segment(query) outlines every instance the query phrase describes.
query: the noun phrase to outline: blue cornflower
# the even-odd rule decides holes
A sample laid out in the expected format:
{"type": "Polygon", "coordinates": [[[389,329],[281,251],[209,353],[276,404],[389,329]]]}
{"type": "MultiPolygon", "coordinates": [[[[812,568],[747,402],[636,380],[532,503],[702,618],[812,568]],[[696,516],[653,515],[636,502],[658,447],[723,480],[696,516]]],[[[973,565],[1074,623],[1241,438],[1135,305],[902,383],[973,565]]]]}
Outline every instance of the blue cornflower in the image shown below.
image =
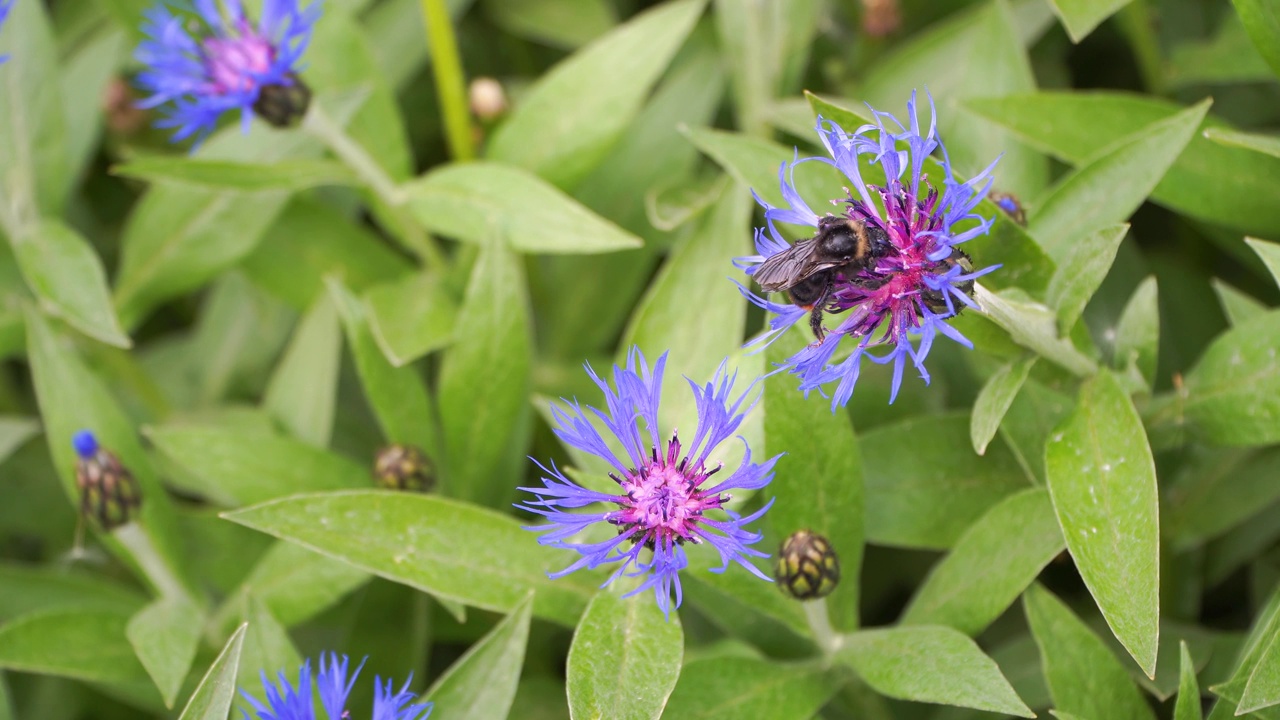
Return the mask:
{"type": "Polygon", "coordinates": [[[585,370],[605,395],[607,412],[589,406],[586,410],[620,442],[626,456],[615,453],[579,403],[566,401],[568,407],[552,406],[556,435],[568,445],[606,460],[615,470],[609,475],[618,486],[617,494],[589,490],[566,478],[557,467],[538,464],[545,474],[542,487],[522,488],[538,497],[517,506],[550,520],[549,524],[526,528],[546,532],[538,540],[543,545],[574,550],[583,556],[568,567],[549,576],[556,579],[583,567],[594,568],[604,563],[622,562],[604,585],[625,573],[630,577],[647,576],[643,583],[625,596],[651,589],[661,610],[669,614],[672,589],[679,607],[682,597],[679,572],[688,566],[684,545],[706,542],[718,551],[724,566],[713,570],[722,573],[732,560],[764,580],[771,580],[746,558],[768,555],[748,547],[763,538],[745,527],[764,514],[773,500],[746,518],[725,508],[731,489],[753,490],[765,487],[772,479],[777,456],[763,463],[752,463],[749,446],[739,467],[721,482],[708,486],[708,482],[723,466],[707,467],[710,454],[733,435],[758,399],[746,402],[756,383],[735,398],[731,391],[737,375],[728,375],[723,363],[711,382],[701,386],[689,380],[700,419],[691,444],[684,445],[675,433],[665,445],[658,437],[658,413],[666,353],[650,369],[639,349],[631,348],[626,369],[614,366],[612,388],[587,365],[585,370]],[[616,526],[616,536],[602,542],[582,542],[577,534],[600,523],[616,526]],[[566,512],[598,503],[611,506],[584,513],[566,512]]]}
{"type": "Polygon", "coordinates": [[[304,114],[311,94],[297,74],[320,10],[318,1],[301,9],[299,0],[263,0],[263,14],[255,26],[246,15],[239,0],[163,0],[146,13],[142,31],[147,37],[139,45],[134,55],[147,68],[138,75],[139,86],[151,94],[139,104],[146,109],[165,105],[165,116],[155,124],[161,128],[175,128],[174,142],[193,135],[201,139],[214,129],[220,115],[238,109],[246,132],[253,111],[275,126],[289,126],[304,114]],[[170,7],[186,10],[175,14],[170,7]]]}
{"type": "Polygon", "coordinates": [[[756,255],[736,259],[735,265],[752,275],[766,259],[792,248],[774,226],[778,222],[818,227],[820,220],[788,179],[797,164],[813,160],[833,165],[848,178],[855,190],[831,204],[845,205],[840,217],[882,231],[889,241],[867,267],[833,267],[832,288],[816,308],[772,302],[739,286],[745,297],[772,314],[769,331],[755,343],[768,344],[810,312],[847,313],[837,328],[786,360],[781,366],[800,378],[800,387],[805,393],[836,381],[832,410],[849,402],[864,356],[877,364],[894,364],[890,403],[898,393],[906,360],[910,359],[927,384],[930,377],[923,364],[938,333],[969,347],[973,345],[945,321],[967,306],[976,307],[972,297],[974,280],[1000,267],[996,265],[975,271],[971,259],[956,246],[988,232],[993,220],[972,212],[989,191],[994,163],[968,182],[958,183],[936,128],[936,112],[930,99],[931,120],[927,132],[921,133],[914,92],[908,104],[909,129],[888,113],[871,110],[876,123],[864,125],[851,134],[819,116],[816,131],[831,157],[798,158],[778,169],[785,206],[775,207],[755,196],[765,210],[766,228],[756,229],[756,255]],[[925,157],[940,149],[945,177],[941,194],[923,173],[925,157]],[[858,163],[862,157],[882,167],[888,182],[882,187],[865,184],[858,163]],[[834,365],[831,359],[846,337],[854,344],[850,356],[834,365]],[[970,228],[958,232],[955,227],[963,221],[978,221],[970,228]],[[872,349],[887,345],[889,352],[879,356],[872,349]]]}
{"type": "MultiPolygon", "coordinates": [[[[278,685],[271,682],[264,672],[261,677],[267,704],[262,703],[242,690],[242,694],[252,706],[257,720],[318,720],[314,710],[310,659],[300,667],[298,683],[291,684],[282,670],[278,675],[278,685]]],[[[363,661],[348,678],[349,657],[330,653],[327,658],[322,653],[315,685],[327,720],[353,720],[346,707],[347,698],[363,665],[363,661]]],[[[426,720],[432,711],[431,703],[413,704],[415,695],[407,690],[411,677],[399,691],[395,691],[391,679],[384,684],[380,678],[375,678],[375,694],[371,720],[426,720]]],[[[249,720],[250,716],[246,711],[244,718],[249,720]]]]}

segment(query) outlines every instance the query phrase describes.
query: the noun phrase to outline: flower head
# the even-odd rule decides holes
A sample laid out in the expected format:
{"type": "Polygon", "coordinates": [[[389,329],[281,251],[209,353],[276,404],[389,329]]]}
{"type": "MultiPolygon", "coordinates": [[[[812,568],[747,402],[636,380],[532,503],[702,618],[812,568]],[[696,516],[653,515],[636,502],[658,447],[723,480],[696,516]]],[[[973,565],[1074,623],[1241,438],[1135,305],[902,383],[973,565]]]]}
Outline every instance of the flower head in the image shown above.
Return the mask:
{"type": "Polygon", "coordinates": [[[743,293],[755,304],[774,314],[767,334],[759,341],[767,344],[812,311],[817,332],[823,313],[844,316],[836,329],[782,363],[784,368],[798,376],[804,393],[837,381],[831,409],[849,402],[864,357],[879,364],[893,363],[892,401],[899,389],[905,363],[909,359],[927,383],[930,377],[923,364],[938,333],[971,348],[971,344],[945,321],[967,306],[975,306],[971,297],[974,280],[999,266],[974,271],[971,259],[957,246],[988,231],[993,221],[972,212],[988,192],[995,163],[964,184],[956,180],[936,128],[936,116],[930,99],[931,120],[927,132],[921,132],[914,92],[908,105],[909,127],[904,127],[892,115],[872,110],[875,121],[850,133],[819,117],[816,130],[831,157],[802,158],[780,167],[779,176],[785,205],[776,207],[756,197],[765,210],[766,227],[756,230],[757,255],[737,259],[734,263],[751,275],[768,259],[792,249],[776,228],[777,223],[826,227],[837,222],[866,229],[867,233],[883,240],[865,263],[826,266],[830,286],[812,307],[772,302],[740,286],[743,293]],[[832,204],[843,205],[839,217],[818,217],[787,178],[798,164],[813,160],[833,165],[847,177],[854,188],[832,204]],[[936,149],[942,151],[943,185],[940,192],[924,174],[925,159],[936,149]],[[859,159],[881,166],[886,178],[885,186],[868,185],[863,179],[859,159]],[[833,364],[834,353],[846,338],[854,345],[848,358],[833,364]],[[956,229],[963,221],[977,221],[968,229],[956,229]],[[883,355],[872,351],[878,347],[889,348],[883,355]]]}
{"type": "MultiPolygon", "coordinates": [[[[257,720],[321,720],[314,712],[310,659],[300,667],[297,684],[291,683],[282,670],[278,675],[278,683],[271,683],[264,671],[261,680],[266,700],[265,704],[242,690],[242,694],[252,707],[257,720]]],[[[322,654],[315,683],[325,715],[323,720],[353,720],[347,708],[347,698],[363,666],[363,661],[349,677],[349,657],[331,653],[326,657],[322,654]]],[[[431,712],[431,703],[413,703],[415,695],[407,690],[412,676],[399,691],[395,691],[392,681],[375,678],[375,694],[371,720],[426,720],[431,712]]],[[[245,720],[251,720],[246,711],[245,720]]]]}
{"type": "Polygon", "coordinates": [[[78,457],[75,469],[76,483],[79,494],[81,512],[84,517],[95,519],[103,529],[109,531],[128,523],[138,515],[142,499],[140,490],[135,478],[114,453],[100,445],[95,435],[90,430],[81,430],[72,435],[72,445],[78,457]]]}
{"type": "Polygon", "coordinates": [[[163,0],[146,13],[142,31],[147,36],[134,55],[147,68],[137,76],[139,85],[151,95],[139,104],[145,108],[167,106],[158,127],[175,129],[174,142],[195,134],[200,140],[213,130],[221,114],[239,109],[246,132],[253,111],[275,126],[289,126],[305,112],[310,93],[297,74],[314,25],[320,14],[318,1],[301,9],[299,0],[263,0],[263,13],[256,25],[248,18],[239,0],[184,0],[183,5],[194,5],[187,11],[176,13],[170,10],[181,0],[163,0]]]}
{"type": "Polygon", "coordinates": [[[701,386],[689,380],[700,418],[691,443],[685,443],[675,434],[665,442],[658,437],[658,414],[663,375],[667,357],[664,352],[651,370],[639,350],[632,348],[626,368],[614,367],[612,387],[587,366],[586,371],[604,394],[607,410],[583,408],[575,401],[564,407],[552,406],[556,435],[568,445],[603,459],[615,469],[609,476],[618,485],[617,493],[597,492],[573,483],[553,463],[549,469],[541,464],[543,487],[520,488],[537,496],[519,507],[546,518],[550,524],[526,528],[546,532],[538,539],[541,544],[574,550],[582,557],[552,577],[561,577],[576,570],[619,561],[620,565],[604,586],[624,573],[631,577],[646,576],[642,584],[626,596],[652,589],[660,609],[669,614],[672,590],[678,607],[682,599],[679,571],[688,567],[684,544],[710,544],[719,554],[723,565],[714,571],[723,572],[734,561],[763,579],[770,580],[746,558],[768,556],[749,547],[763,537],[745,527],[767,511],[773,500],[746,518],[725,508],[732,489],[761,489],[771,481],[778,455],[762,463],[752,463],[749,446],[739,467],[718,483],[712,479],[723,467],[708,467],[710,454],[736,432],[755,401],[747,402],[755,383],[736,398],[731,395],[736,375],[728,375],[723,364],[712,381],[701,386]],[[599,524],[616,526],[616,536],[601,542],[582,542],[577,533],[599,524]],[[615,453],[591,419],[597,419],[625,450],[624,456],[615,453]],[[605,506],[591,512],[568,512],[600,503],[605,506]]]}

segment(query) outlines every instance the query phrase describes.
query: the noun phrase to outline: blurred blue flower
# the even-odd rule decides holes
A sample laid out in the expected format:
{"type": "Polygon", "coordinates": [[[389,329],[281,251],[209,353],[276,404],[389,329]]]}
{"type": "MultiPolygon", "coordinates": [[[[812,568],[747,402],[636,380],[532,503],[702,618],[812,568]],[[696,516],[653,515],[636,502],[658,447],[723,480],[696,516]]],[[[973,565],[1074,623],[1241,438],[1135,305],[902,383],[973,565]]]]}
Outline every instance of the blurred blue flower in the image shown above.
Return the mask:
{"type": "MultiPolygon", "coordinates": [[[[785,206],[776,207],[755,196],[765,210],[766,228],[756,229],[756,255],[735,259],[735,264],[750,275],[768,258],[792,247],[777,230],[775,222],[817,227],[820,218],[797,192],[790,177],[799,163],[817,161],[833,165],[847,177],[854,189],[831,204],[844,205],[842,216],[885,231],[892,246],[867,269],[837,269],[833,287],[821,309],[830,314],[847,313],[836,329],[783,362],[781,366],[800,378],[800,389],[806,393],[836,381],[831,410],[849,402],[864,357],[876,363],[894,365],[890,403],[897,397],[906,361],[910,360],[927,384],[929,376],[924,363],[936,336],[942,334],[970,348],[972,344],[945,321],[967,306],[976,307],[971,296],[975,279],[997,269],[998,265],[975,271],[969,257],[956,246],[988,232],[993,220],[972,212],[989,191],[995,162],[969,181],[958,183],[936,128],[936,112],[930,98],[931,118],[927,132],[921,132],[914,92],[907,106],[909,128],[889,114],[871,109],[875,122],[849,133],[819,116],[816,131],[831,157],[798,158],[778,169],[785,206]],[[924,161],[935,149],[941,151],[945,176],[941,194],[925,177],[924,161]],[[862,157],[881,167],[888,181],[883,188],[865,183],[858,163],[862,157]],[[850,356],[833,364],[833,356],[846,338],[852,343],[850,356]],[[976,220],[974,225],[957,232],[957,224],[976,220]],[[889,348],[884,355],[871,351],[880,345],[889,348]]],[[[801,306],[772,302],[738,285],[750,301],[773,314],[768,332],[755,343],[767,345],[810,312],[801,306]]]]}
{"type": "MultiPolygon", "coordinates": [[[[297,684],[290,683],[282,670],[278,676],[278,685],[271,682],[264,672],[261,679],[266,700],[264,704],[242,690],[242,694],[252,706],[257,720],[319,720],[314,711],[310,659],[301,666],[297,684]]],[[[347,698],[363,665],[363,661],[348,678],[349,657],[330,653],[327,658],[322,654],[315,685],[325,714],[324,720],[352,720],[346,706],[347,698]]],[[[413,704],[415,695],[407,690],[411,677],[397,693],[390,679],[383,684],[381,678],[375,678],[375,695],[371,720],[426,720],[431,713],[431,703],[413,704]]],[[[247,711],[243,716],[249,720],[247,711]]]]}
{"type": "MultiPolygon", "coordinates": [[[[13,6],[15,0],[0,0],[0,28],[2,28],[13,6]]],[[[6,62],[10,56],[6,54],[0,54],[0,63],[6,62]]]]}
{"type": "Polygon", "coordinates": [[[137,77],[139,85],[151,95],[138,104],[144,108],[165,106],[163,118],[156,123],[157,127],[176,129],[172,139],[176,142],[193,135],[202,140],[214,129],[220,115],[238,109],[246,132],[253,111],[276,126],[288,126],[304,114],[310,93],[297,75],[320,10],[318,1],[301,9],[299,0],[263,0],[263,14],[255,26],[244,12],[240,0],[163,0],[145,14],[142,30],[146,37],[138,46],[134,57],[146,67],[137,77]]]}
{"type": "Polygon", "coordinates": [[[736,432],[756,401],[746,402],[756,383],[734,398],[731,391],[737,375],[728,375],[723,363],[711,382],[701,386],[690,380],[699,419],[692,443],[686,445],[674,434],[665,445],[658,437],[658,415],[666,352],[650,369],[639,349],[631,348],[626,369],[614,366],[612,388],[587,365],[586,371],[604,394],[607,411],[566,402],[568,407],[552,406],[556,435],[568,445],[606,460],[616,471],[609,474],[618,487],[617,494],[589,490],[568,479],[553,463],[550,469],[541,464],[543,487],[522,488],[538,498],[517,506],[550,520],[549,524],[525,528],[546,533],[538,539],[543,545],[574,550],[583,556],[562,571],[549,575],[556,579],[579,569],[618,561],[622,563],[603,585],[607,585],[624,573],[630,577],[647,576],[643,583],[625,596],[651,589],[661,610],[669,615],[672,590],[679,608],[682,596],[679,574],[688,565],[683,545],[707,543],[717,550],[724,565],[713,571],[722,572],[734,561],[762,579],[771,580],[746,558],[769,556],[749,547],[763,537],[745,527],[764,514],[773,501],[746,517],[725,509],[731,489],[755,490],[771,482],[778,455],[763,463],[752,463],[749,446],[739,467],[721,482],[708,486],[709,479],[723,468],[706,466],[711,453],[736,432]],[[616,536],[602,542],[581,542],[579,533],[602,522],[616,527],[616,536]],[[618,456],[592,422],[594,416],[623,447],[626,457],[618,456]],[[597,504],[612,506],[583,514],[565,511],[597,504]]]}

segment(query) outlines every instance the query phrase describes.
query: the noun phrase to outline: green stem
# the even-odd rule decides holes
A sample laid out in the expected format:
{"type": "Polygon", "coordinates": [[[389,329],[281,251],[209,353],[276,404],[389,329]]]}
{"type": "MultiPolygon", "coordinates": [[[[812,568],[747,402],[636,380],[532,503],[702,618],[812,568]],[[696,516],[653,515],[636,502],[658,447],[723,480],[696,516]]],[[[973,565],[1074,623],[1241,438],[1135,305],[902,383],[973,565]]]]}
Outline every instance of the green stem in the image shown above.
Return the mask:
{"type": "Polygon", "coordinates": [[[406,208],[407,197],[405,191],[381,166],[378,162],[317,104],[313,102],[303,122],[303,128],[323,143],[366,184],[387,207],[393,216],[406,246],[421,258],[430,269],[442,269],[445,265],[445,260],[439,249],[406,208]]]}
{"type": "Polygon", "coordinates": [[[475,157],[464,75],[453,28],[444,0],[421,0],[422,10],[437,90],[441,105],[446,134],[452,155],[455,160],[468,161],[475,157]]]}
{"type": "Polygon", "coordinates": [[[826,600],[821,598],[802,603],[810,630],[825,659],[829,663],[842,643],[842,638],[830,623],[826,600]]]}

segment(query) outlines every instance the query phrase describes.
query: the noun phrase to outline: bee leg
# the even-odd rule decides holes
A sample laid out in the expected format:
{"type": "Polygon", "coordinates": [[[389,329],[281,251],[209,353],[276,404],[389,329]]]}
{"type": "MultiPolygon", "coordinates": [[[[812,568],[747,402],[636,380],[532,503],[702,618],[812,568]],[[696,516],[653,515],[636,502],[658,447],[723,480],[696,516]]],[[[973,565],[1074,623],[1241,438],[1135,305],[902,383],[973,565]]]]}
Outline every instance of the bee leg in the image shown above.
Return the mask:
{"type": "Polygon", "coordinates": [[[825,331],[822,324],[826,302],[831,290],[831,285],[828,283],[817,300],[813,305],[810,317],[810,325],[813,333],[819,344],[825,339],[825,331]]]}

